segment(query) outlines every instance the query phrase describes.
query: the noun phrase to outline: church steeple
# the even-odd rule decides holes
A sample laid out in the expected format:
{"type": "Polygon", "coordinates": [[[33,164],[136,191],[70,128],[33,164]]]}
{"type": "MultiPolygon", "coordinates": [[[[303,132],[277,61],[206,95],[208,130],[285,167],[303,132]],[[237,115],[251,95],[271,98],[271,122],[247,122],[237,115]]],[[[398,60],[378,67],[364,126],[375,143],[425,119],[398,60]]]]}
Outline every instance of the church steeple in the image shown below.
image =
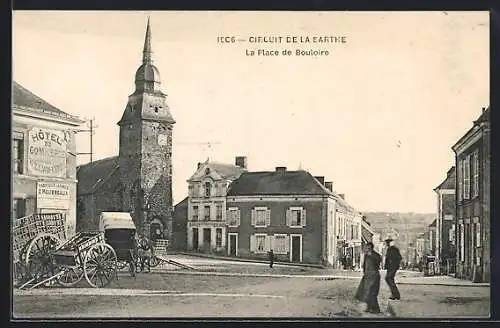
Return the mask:
{"type": "Polygon", "coordinates": [[[151,37],[150,19],[148,16],[147,26],[143,50],[143,64],[152,64],[152,58],[151,37]]]}

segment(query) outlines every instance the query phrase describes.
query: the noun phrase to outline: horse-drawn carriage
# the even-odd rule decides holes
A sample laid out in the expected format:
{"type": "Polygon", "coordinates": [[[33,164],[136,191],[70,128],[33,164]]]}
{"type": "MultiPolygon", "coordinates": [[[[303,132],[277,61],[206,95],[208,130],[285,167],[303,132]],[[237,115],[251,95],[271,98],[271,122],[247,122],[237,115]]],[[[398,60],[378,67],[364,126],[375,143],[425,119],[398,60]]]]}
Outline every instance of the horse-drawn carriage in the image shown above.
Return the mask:
{"type": "Polygon", "coordinates": [[[79,232],[61,244],[61,238],[55,232],[61,235],[60,230],[64,231],[64,223],[61,216],[52,229],[40,228],[30,233],[37,235],[28,241],[25,246],[18,246],[23,240],[18,236],[27,235],[26,231],[32,231],[34,226],[47,227],[44,216],[39,215],[33,217],[31,225],[19,225],[14,233],[14,250],[18,249],[19,268],[23,268],[21,276],[23,282],[19,288],[27,287],[32,288],[55,281],[63,286],[75,286],[84,276],[91,287],[106,287],[117,275],[118,262],[127,263],[131,273],[135,276],[136,254],[136,228],[129,213],[116,212],[103,212],[100,217],[99,230],[79,232]]]}

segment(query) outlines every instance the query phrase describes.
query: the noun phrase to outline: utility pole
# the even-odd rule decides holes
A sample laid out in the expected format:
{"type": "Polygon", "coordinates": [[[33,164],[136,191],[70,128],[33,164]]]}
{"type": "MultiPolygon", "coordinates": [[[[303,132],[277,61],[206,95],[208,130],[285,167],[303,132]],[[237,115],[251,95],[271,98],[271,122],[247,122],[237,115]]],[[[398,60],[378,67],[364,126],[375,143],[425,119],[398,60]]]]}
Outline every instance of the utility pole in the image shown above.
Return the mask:
{"type": "Polygon", "coordinates": [[[90,151],[88,152],[79,152],[75,154],[80,155],[89,155],[90,157],[90,162],[93,162],[93,137],[95,133],[95,129],[99,126],[95,123],[95,117],[93,117],[89,119],[88,118],[86,119],[88,127],[88,129],[83,129],[75,130],[75,133],[81,133],[79,132],[89,133],[90,143],[90,151]]]}

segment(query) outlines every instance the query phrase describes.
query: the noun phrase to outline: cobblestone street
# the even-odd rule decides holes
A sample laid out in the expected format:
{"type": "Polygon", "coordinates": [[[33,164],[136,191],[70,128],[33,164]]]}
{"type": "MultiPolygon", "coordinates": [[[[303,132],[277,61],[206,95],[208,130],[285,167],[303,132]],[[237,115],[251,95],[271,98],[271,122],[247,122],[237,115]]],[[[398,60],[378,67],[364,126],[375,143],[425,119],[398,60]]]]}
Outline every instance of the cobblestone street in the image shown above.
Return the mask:
{"type": "MultiPolygon", "coordinates": [[[[14,314],[16,318],[31,318],[54,317],[58,318],[141,317],[312,317],[320,318],[351,317],[364,317],[364,305],[354,300],[354,293],[360,278],[360,272],[335,272],[324,270],[286,266],[271,269],[262,264],[240,264],[206,259],[200,260],[176,257],[184,263],[192,265],[198,269],[212,265],[218,268],[233,264],[231,272],[218,272],[182,271],[167,271],[158,268],[151,273],[139,273],[135,279],[121,272],[118,281],[114,281],[109,287],[100,289],[88,288],[84,281],[76,288],[43,288],[25,291],[15,290],[14,295],[14,314]],[[290,272],[301,272],[294,275],[290,272]]],[[[385,313],[375,317],[387,318],[391,316],[416,318],[463,317],[489,317],[489,286],[470,286],[456,279],[445,277],[421,277],[419,272],[398,272],[402,301],[388,301],[389,289],[382,279],[379,302],[385,313]]]]}

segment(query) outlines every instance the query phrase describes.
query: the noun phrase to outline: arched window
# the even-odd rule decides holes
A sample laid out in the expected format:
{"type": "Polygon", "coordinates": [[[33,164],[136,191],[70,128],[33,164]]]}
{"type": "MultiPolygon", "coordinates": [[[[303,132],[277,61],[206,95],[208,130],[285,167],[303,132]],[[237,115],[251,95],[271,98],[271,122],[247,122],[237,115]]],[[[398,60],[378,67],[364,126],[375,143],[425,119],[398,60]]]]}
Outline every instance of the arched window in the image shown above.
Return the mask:
{"type": "Polygon", "coordinates": [[[205,185],[205,197],[210,197],[211,193],[211,186],[210,182],[206,182],[205,185]]]}

